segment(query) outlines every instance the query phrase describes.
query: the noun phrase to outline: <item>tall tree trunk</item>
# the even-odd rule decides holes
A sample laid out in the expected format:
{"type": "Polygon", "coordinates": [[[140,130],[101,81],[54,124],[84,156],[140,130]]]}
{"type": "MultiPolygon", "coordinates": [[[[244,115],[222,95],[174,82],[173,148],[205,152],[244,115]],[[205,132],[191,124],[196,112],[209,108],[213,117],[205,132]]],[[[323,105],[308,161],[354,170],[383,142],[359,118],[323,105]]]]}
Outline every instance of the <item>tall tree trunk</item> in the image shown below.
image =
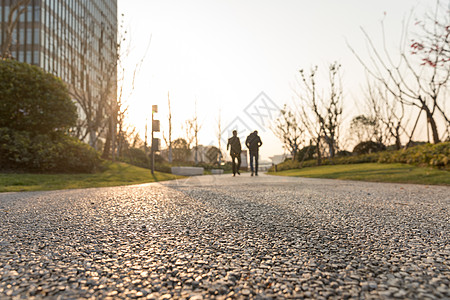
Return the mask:
{"type": "Polygon", "coordinates": [[[400,123],[398,123],[395,129],[395,142],[396,150],[400,150],[401,148],[401,144],[400,135],[399,130],[400,132],[400,123]]]}
{"type": "Polygon", "coordinates": [[[96,137],[96,133],[94,129],[90,128],[89,131],[89,142],[90,146],[94,148],[95,150],[96,148],[96,142],[97,138],[96,137]]]}
{"type": "Polygon", "coordinates": [[[429,123],[432,133],[433,139],[433,143],[436,144],[440,142],[440,140],[438,132],[437,125],[434,119],[433,115],[427,106],[424,106],[424,109],[426,113],[427,117],[427,122],[429,123]]]}
{"type": "Polygon", "coordinates": [[[111,125],[111,158],[113,162],[115,161],[116,145],[116,140],[117,136],[116,131],[117,128],[115,120],[116,118],[114,113],[113,116],[112,115],[110,123],[111,125]]]}
{"type": "Polygon", "coordinates": [[[295,161],[297,155],[298,149],[297,145],[296,147],[295,145],[291,154],[292,156],[292,160],[295,161]]]}
{"type": "Polygon", "coordinates": [[[111,140],[109,132],[108,132],[105,143],[102,154],[101,158],[106,159],[108,159],[110,154],[111,142],[111,140]]]}
{"type": "Polygon", "coordinates": [[[198,148],[199,147],[195,146],[194,158],[196,159],[194,159],[195,161],[196,166],[198,163],[198,148]]]}
{"type": "Polygon", "coordinates": [[[334,139],[334,138],[332,135],[331,137],[327,137],[327,142],[329,146],[329,150],[330,158],[334,158],[335,154],[334,139]]]}
{"type": "Polygon", "coordinates": [[[321,160],[322,160],[321,156],[320,145],[320,135],[317,140],[316,148],[317,154],[317,165],[320,166],[321,164],[321,160]]]}

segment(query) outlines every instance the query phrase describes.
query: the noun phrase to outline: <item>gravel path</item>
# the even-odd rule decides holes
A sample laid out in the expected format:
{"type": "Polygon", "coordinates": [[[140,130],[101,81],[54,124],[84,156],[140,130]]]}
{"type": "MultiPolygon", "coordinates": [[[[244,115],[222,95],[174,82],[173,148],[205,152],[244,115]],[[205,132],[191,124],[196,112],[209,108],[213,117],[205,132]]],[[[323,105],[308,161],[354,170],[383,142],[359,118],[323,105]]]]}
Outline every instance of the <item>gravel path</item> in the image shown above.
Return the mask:
{"type": "Polygon", "coordinates": [[[0,194],[0,299],[48,298],[52,299],[97,298],[202,299],[207,298],[230,299],[310,298],[321,299],[363,298],[368,299],[391,298],[427,299],[450,298],[450,212],[450,188],[400,184],[386,184],[267,176],[251,177],[245,174],[235,179],[227,175],[198,177],[158,184],[110,188],[40,192],[0,194]]]}

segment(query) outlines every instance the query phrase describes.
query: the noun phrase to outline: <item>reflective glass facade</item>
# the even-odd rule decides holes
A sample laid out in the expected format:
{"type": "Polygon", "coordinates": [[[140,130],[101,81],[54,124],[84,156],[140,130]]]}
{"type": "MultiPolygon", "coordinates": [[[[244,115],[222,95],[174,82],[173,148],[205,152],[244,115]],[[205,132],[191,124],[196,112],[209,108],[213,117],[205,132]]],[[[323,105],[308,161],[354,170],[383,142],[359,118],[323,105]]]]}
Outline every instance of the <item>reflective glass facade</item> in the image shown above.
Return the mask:
{"type": "MultiPolygon", "coordinates": [[[[94,97],[98,97],[106,79],[116,78],[117,40],[117,0],[30,0],[19,16],[18,22],[13,31],[10,52],[12,57],[20,61],[37,65],[61,78],[73,88],[86,90],[88,86],[94,97]]],[[[0,0],[0,46],[5,40],[5,34],[10,8],[17,4],[17,0],[0,0]]],[[[111,87],[114,93],[115,83],[111,87]]]]}

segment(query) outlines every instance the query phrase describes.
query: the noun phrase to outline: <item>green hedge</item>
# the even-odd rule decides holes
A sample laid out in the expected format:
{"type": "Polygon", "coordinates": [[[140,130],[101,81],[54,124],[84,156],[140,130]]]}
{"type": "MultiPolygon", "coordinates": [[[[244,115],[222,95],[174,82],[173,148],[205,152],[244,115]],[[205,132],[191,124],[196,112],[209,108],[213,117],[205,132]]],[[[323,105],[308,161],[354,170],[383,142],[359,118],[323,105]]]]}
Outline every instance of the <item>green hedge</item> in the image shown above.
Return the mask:
{"type": "Polygon", "coordinates": [[[212,164],[201,162],[197,164],[193,162],[175,162],[171,163],[165,162],[156,162],[155,165],[155,170],[162,172],[169,173],[171,173],[171,167],[174,166],[188,166],[203,167],[205,171],[209,172],[213,169],[218,168],[223,169],[225,173],[226,172],[231,172],[232,168],[232,167],[231,163],[226,163],[220,167],[216,164],[212,164]]]}
{"type": "Polygon", "coordinates": [[[394,151],[388,152],[383,152],[379,153],[379,157],[378,162],[385,163],[402,163],[434,167],[447,170],[450,170],[450,142],[445,142],[437,144],[425,144],[409,148],[405,150],[394,151]]]}
{"type": "Polygon", "coordinates": [[[24,131],[18,131],[2,127],[0,130],[0,165],[2,170],[15,170],[45,172],[78,173],[90,173],[99,169],[100,165],[100,160],[97,152],[91,147],[75,138],[56,132],[52,134],[35,134],[24,131]]]}
{"type": "MultiPolygon", "coordinates": [[[[450,141],[437,144],[425,144],[412,147],[407,149],[403,149],[395,151],[386,151],[375,153],[357,155],[335,158],[331,160],[327,159],[322,159],[322,165],[343,164],[374,163],[401,163],[439,168],[446,170],[450,170],[450,141]]],[[[315,160],[308,160],[303,162],[303,164],[297,161],[288,160],[276,166],[278,171],[316,166],[318,162],[315,160]]],[[[268,171],[274,171],[273,166],[268,171]]]]}

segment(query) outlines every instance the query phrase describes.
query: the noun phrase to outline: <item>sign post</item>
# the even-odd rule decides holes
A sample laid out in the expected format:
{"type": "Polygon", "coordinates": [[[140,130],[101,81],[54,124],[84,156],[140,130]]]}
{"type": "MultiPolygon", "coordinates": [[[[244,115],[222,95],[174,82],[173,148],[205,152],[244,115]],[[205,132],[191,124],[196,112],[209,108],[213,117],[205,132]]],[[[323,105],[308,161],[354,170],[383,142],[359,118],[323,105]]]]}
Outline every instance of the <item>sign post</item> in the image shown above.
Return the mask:
{"type": "Polygon", "coordinates": [[[152,105],[152,129],[151,136],[152,140],[151,149],[151,158],[152,164],[151,171],[152,175],[154,174],[155,164],[155,151],[159,151],[159,140],[158,138],[154,138],[154,132],[159,132],[160,130],[160,124],[159,120],[155,120],[154,118],[154,114],[158,112],[158,106],[156,105],[152,105]]]}

